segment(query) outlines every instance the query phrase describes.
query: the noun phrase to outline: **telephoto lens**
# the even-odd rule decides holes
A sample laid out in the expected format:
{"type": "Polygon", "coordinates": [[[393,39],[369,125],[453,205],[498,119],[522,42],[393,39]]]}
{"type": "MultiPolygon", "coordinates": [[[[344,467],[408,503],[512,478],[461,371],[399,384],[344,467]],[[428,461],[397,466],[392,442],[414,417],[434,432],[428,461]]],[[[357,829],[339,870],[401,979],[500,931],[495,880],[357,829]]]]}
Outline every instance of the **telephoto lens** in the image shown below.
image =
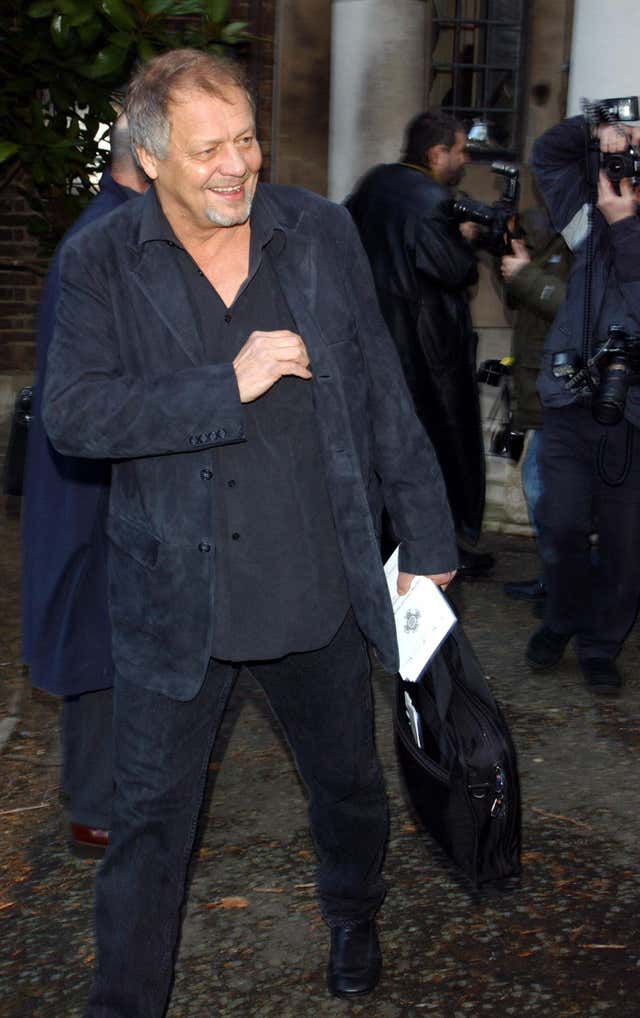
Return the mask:
{"type": "Polygon", "coordinates": [[[624,415],[627,393],[631,379],[632,371],[627,358],[624,354],[614,354],[601,371],[601,380],[593,395],[592,404],[592,413],[595,420],[601,425],[613,425],[619,423],[624,415]]]}

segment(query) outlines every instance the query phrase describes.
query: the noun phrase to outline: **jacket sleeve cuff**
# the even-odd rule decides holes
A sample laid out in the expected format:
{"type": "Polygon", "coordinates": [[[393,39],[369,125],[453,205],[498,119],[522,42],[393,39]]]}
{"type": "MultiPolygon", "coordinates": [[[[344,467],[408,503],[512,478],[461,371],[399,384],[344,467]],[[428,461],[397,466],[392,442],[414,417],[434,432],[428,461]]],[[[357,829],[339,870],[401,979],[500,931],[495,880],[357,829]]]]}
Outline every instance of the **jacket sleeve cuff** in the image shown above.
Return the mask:
{"type": "Polygon", "coordinates": [[[432,551],[425,551],[425,541],[404,541],[400,543],[399,554],[399,571],[411,574],[428,576],[446,573],[458,569],[458,554],[454,540],[432,551]]]}

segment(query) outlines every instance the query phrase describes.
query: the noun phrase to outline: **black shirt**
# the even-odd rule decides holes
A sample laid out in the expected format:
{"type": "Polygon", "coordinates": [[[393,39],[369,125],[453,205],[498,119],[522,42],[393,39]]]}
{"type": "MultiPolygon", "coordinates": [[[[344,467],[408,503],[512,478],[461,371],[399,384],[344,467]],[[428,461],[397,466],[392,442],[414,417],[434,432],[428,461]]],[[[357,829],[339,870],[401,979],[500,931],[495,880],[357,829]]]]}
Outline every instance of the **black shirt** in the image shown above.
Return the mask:
{"type": "MultiPolygon", "coordinates": [[[[211,449],[211,470],[202,470],[202,482],[215,484],[216,585],[214,642],[210,652],[216,658],[234,661],[265,660],[325,646],[335,634],[350,605],[324,475],[324,468],[316,426],[311,381],[285,376],[258,399],[244,405],[246,441],[211,449]]],[[[249,274],[229,308],[186,251],[180,247],[158,204],[163,237],[174,245],[203,340],[206,360],[212,364],[232,361],[253,331],[298,330],[277,280],[277,261],[286,237],[275,225],[260,200],[258,188],[252,212],[249,274]]]]}

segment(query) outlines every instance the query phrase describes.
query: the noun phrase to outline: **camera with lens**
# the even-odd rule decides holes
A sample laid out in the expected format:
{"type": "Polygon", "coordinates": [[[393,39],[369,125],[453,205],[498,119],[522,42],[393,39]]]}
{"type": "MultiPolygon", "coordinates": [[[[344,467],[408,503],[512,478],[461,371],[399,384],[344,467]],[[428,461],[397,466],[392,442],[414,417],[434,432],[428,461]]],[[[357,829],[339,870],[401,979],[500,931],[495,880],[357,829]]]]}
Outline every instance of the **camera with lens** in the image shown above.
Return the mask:
{"type": "Polygon", "coordinates": [[[619,423],[624,416],[627,394],[629,387],[640,382],[640,334],[629,333],[619,325],[611,325],[605,342],[584,366],[575,350],[558,351],[553,355],[552,370],[554,377],[563,380],[567,389],[575,395],[590,395],[592,415],[599,424],[610,425],[619,423]]]}
{"type": "MultiPolygon", "coordinates": [[[[593,126],[604,124],[614,124],[638,121],[640,117],[639,102],[637,97],[621,97],[591,102],[583,99],[583,112],[586,122],[593,126]]],[[[640,183],[640,151],[633,146],[628,146],[625,152],[601,152],[596,140],[593,145],[599,152],[599,165],[619,193],[619,184],[622,179],[629,178],[633,186],[640,183]]]]}
{"type": "Polygon", "coordinates": [[[618,185],[622,179],[629,178],[634,186],[640,182],[640,152],[630,145],[625,153],[600,153],[600,165],[613,185],[618,185]]]}
{"type": "Polygon", "coordinates": [[[447,203],[447,213],[457,223],[470,221],[478,224],[481,228],[478,246],[499,257],[510,253],[510,239],[519,235],[516,225],[519,195],[519,170],[517,166],[502,162],[494,162],[491,166],[491,171],[504,177],[503,193],[493,204],[486,204],[466,196],[462,196],[447,203]]]}

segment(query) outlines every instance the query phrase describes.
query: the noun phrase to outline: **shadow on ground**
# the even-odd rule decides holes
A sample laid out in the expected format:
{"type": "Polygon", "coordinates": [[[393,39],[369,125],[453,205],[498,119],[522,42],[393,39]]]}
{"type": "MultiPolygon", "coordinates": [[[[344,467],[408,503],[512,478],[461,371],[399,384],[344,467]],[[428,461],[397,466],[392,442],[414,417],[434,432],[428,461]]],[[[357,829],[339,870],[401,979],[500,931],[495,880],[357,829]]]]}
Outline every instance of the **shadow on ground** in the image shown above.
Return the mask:
{"type": "MultiPolygon", "coordinates": [[[[499,559],[493,578],[460,585],[456,597],[465,625],[509,720],[518,747],[524,803],[524,875],[521,888],[507,895],[471,897],[415,822],[406,803],[396,766],[391,727],[392,682],[379,672],[375,676],[378,742],[385,769],[391,806],[392,832],[386,869],[390,889],[379,920],[386,967],[378,991],[356,1004],[332,1000],[324,989],[327,937],[314,896],[314,855],[307,833],[303,792],[261,694],[244,675],[236,687],[211,767],[211,781],[192,872],[174,990],[167,1018],[226,1018],[231,1015],[290,1018],[438,1016],[444,1018],[511,1015],[556,1018],[635,1017],[640,983],[639,929],[640,893],[638,788],[640,784],[640,690],[637,683],[638,633],[632,634],[621,662],[628,681],[623,697],[615,702],[595,700],[583,686],[571,651],[556,673],[533,675],[521,661],[526,637],[534,625],[529,606],[503,598],[502,581],[536,575],[537,562],[531,541],[490,535],[483,542],[499,559]]],[[[6,582],[0,594],[4,720],[21,700],[20,716],[0,759],[2,789],[0,1018],[80,1018],[90,983],[92,958],[92,882],[96,863],[72,860],[66,849],[58,786],[57,701],[28,689],[20,667],[17,628],[17,521],[4,519],[0,525],[6,582]]]]}

